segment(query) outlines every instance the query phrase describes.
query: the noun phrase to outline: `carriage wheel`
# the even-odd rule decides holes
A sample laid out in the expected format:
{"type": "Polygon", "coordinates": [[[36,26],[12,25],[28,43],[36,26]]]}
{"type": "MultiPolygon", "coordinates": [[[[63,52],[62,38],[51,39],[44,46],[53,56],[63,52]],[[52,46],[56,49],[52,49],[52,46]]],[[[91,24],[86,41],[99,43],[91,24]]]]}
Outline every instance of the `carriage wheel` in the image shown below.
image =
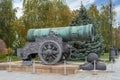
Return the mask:
{"type": "Polygon", "coordinates": [[[62,50],[59,44],[55,41],[51,40],[46,40],[48,41],[44,41],[39,48],[39,54],[38,55],[41,61],[45,64],[55,64],[59,62],[62,56],[62,50]]]}

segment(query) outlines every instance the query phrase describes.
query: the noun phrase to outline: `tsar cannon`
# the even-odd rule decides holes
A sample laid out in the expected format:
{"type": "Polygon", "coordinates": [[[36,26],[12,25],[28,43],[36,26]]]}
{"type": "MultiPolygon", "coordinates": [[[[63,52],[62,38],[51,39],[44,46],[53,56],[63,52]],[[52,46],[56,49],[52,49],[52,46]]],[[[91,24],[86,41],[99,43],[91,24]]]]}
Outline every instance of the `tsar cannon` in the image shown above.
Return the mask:
{"type": "Polygon", "coordinates": [[[60,62],[60,60],[61,62],[64,56],[65,59],[69,58],[70,53],[70,49],[74,48],[74,45],[69,44],[69,42],[74,41],[93,41],[94,39],[95,32],[94,28],[92,24],[87,24],[89,25],[79,26],[64,27],[54,28],[49,28],[33,29],[29,29],[27,33],[27,39],[28,41],[23,48],[18,48],[17,51],[17,55],[20,59],[24,61],[28,61],[30,60],[37,55],[38,55],[38,56],[44,65],[45,64],[56,64],[60,62]]]}

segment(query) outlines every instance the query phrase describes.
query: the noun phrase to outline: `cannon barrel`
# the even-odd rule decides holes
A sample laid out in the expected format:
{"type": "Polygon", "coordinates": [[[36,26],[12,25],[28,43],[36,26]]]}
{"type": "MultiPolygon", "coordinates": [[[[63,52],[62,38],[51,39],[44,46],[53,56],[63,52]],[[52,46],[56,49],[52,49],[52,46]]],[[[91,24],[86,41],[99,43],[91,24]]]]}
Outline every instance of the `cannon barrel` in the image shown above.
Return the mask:
{"type": "Polygon", "coordinates": [[[95,31],[93,25],[91,24],[87,24],[89,25],[77,26],[64,27],[52,28],[48,28],[34,29],[29,29],[27,33],[27,37],[28,41],[35,41],[35,38],[40,38],[49,36],[49,34],[51,31],[55,33],[56,36],[64,38],[63,39],[63,41],[80,41],[78,40],[82,41],[86,40],[84,41],[92,40],[93,42],[94,38],[94,35],[95,31]]]}

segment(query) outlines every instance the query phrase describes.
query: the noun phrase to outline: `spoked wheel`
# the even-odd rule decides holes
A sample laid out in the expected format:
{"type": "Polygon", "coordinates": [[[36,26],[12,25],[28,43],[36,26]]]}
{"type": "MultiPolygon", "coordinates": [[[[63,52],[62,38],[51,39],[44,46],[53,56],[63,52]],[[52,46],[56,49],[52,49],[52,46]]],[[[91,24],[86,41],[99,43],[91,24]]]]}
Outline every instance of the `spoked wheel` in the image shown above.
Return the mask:
{"type": "Polygon", "coordinates": [[[59,62],[62,56],[62,51],[60,46],[56,41],[50,40],[46,40],[48,41],[44,41],[41,45],[39,49],[39,54],[38,55],[41,60],[44,64],[55,64],[59,62]]]}

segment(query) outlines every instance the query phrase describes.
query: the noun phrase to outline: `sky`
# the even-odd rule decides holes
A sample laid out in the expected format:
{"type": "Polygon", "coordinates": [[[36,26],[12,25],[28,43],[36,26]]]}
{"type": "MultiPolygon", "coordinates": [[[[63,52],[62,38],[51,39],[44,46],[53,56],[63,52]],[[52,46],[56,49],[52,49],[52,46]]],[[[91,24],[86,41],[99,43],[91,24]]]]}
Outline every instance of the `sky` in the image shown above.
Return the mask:
{"type": "MultiPolygon", "coordinates": [[[[109,1],[107,0],[66,0],[67,5],[69,6],[71,10],[79,9],[81,4],[81,1],[85,7],[88,8],[89,8],[91,4],[95,4],[96,5],[98,10],[100,10],[101,4],[103,4],[109,1]]],[[[118,22],[120,26],[120,0],[112,0],[113,6],[113,8],[116,13],[116,22],[113,24],[117,24],[115,25],[118,26],[118,22]]],[[[16,14],[18,18],[23,15],[22,8],[23,8],[22,4],[22,0],[14,0],[13,3],[13,8],[17,8],[18,10],[17,14],[16,14]]]]}

